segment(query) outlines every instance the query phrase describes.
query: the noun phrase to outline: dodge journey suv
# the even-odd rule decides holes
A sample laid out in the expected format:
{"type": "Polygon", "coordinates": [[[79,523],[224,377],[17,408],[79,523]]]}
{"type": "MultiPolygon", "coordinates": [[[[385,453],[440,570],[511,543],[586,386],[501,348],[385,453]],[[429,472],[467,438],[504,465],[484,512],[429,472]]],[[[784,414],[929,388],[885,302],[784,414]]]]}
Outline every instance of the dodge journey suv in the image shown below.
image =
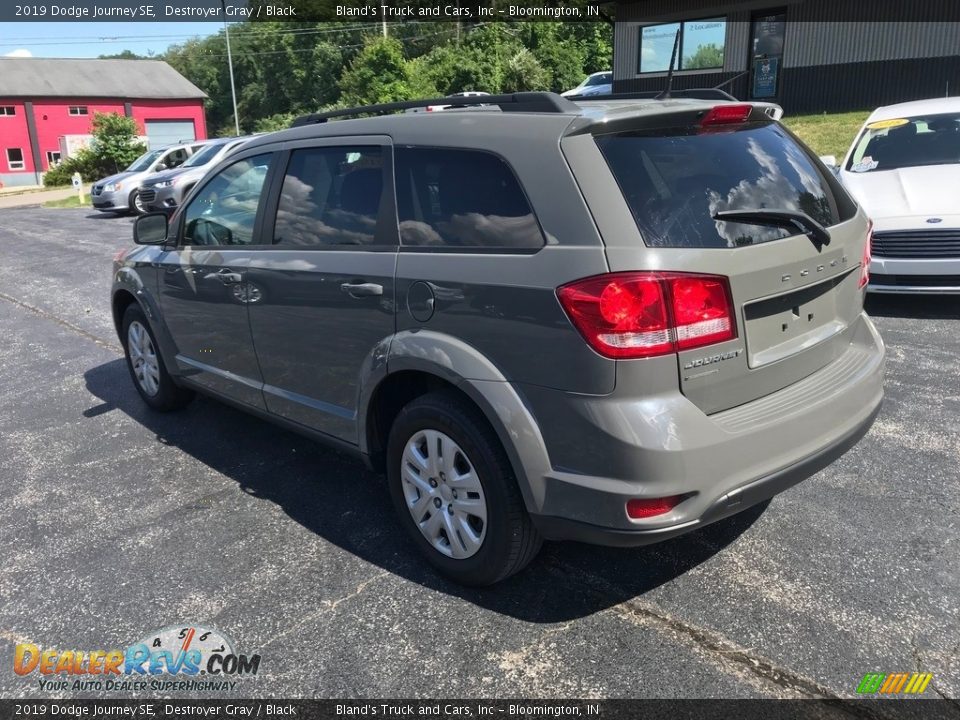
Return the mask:
{"type": "Polygon", "coordinates": [[[171,218],[155,213],[137,219],[134,247],[115,261],[111,308],[134,384],[146,404],[160,411],[180,408],[197,390],[350,452],[384,473],[401,524],[435,568],[464,584],[493,584],[526,566],[546,538],[626,546],[660,542],[758,504],[818,471],[854,445],[870,427],[882,401],[883,344],[862,308],[869,265],[870,222],[828,170],[760,104],[687,99],[574,102],[542,92],[473,98],[447,98],[343,110],[300,118],[290,130],[254,138],[209,171],[171,218]],[[413,106],[453,105],[442,113],[395,113],[413,106]]]}

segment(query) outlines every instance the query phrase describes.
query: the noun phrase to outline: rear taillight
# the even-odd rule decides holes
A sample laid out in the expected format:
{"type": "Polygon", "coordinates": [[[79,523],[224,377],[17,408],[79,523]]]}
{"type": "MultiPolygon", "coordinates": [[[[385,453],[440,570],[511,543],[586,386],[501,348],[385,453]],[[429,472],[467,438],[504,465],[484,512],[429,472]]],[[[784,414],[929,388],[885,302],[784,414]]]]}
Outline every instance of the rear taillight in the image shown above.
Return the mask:
{"type": "Polygon", "coordinates": [[[625,272],[608,274],[582,279],[561,287],[557,291],[558,298],[571,320],[593,349],[606,357],[626,359],[659,356],[736,338],[736,327],[728,280],[722,276],[661,272],[625,272]]]}
{"type": "Polygon", "coordinates": [[[669,497],[657,498],[633,499],[628,500],[626,504],[626,511],[629,518],[634,519],[642,519],[664,514],[669,512],[681,501],[682,497],[678,495],[669,497]]]}
{"type": "Polygon", "coordinates": [[[861,263],[860,274],[858,285],[858,289],[864,288],[869,282],[869,269],[872,258],[872,240],[873,224],[871,219],[868,223],[866,240],[861,263]]]}
{"type": "Polygon", "coordinates": [[[732,104],[728,105],[719,105],[711,108],[701,120],[700,125],[704,128],[721,125],[734,124],[746,122],[753,110],[753,106],[748,104],[732,104]]]}

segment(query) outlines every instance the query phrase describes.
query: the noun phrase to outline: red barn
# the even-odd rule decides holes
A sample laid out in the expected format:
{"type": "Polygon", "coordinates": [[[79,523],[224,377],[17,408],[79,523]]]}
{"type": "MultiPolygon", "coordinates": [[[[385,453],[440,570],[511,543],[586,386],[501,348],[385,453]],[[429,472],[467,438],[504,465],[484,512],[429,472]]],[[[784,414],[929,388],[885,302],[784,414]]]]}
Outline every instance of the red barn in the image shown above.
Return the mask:
{"type": "Polygon", "coordinates": [[[151,149],[186,140],[207,138],[203,103],[205,94],[165,62],[152,60],[14,58],[0,57],[0,181],[4,186],[40,184],[43,172],[60,159],[62,137],[90,134],[94,112],[113,112],[135,118],[140,134],[146,136],[151,149]]]}

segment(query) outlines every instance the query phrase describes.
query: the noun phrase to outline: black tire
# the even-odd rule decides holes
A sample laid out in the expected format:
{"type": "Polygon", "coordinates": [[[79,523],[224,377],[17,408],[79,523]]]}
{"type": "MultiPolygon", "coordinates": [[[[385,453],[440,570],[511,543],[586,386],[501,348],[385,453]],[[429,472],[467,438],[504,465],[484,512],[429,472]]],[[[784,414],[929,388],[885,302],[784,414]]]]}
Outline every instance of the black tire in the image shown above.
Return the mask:
{"type": "Polygon", "coordinates": [[[127,367],[134,386],[146,404],[155,410],[162,411],[178,410],[186,406],[194,397],[193,391],[176,385],[166,369],[163,359],[158,350],[159,346],[145,315],[138,304],[132,302],[123,315],[121,339],[125,353],[127,367]],[[138,322],[145,330],[154,348],[158,371],[158,387],[156,392],[152,394],[146,391],[137,377],[129,345],[129,329],[134,322],[138,322]]]}
{"type": "Polygon", "coordinates": [[[128,198],[128,212],[136,216],[146,214],[146,209],[140,209],[137,207],[137,203],[139,196],[139,192],[135,189],[130,194],[128,198]]]}
{"type": "Polygon", "coordinates": [[[482,586],[494,584],[520,571],[535,557],[543,542],[528,514],[512,468],[498,437],[479,411],[452,392],[438,391],[418,397],[403,408],[392,425],[387,447],[387,478],[390,494],[401,523],[428,561],[444,575],[461,584],[473,586],[482,586]],[[469,457],[483,490],[486,501],[486,531],[480,548],[472,556],[462,559],[454,559],[437,550],[422,534],[407,507],[401,476],[403,453],[407,443],[417,432],[428,429],[437,430],[449,436],[469,457]]]}

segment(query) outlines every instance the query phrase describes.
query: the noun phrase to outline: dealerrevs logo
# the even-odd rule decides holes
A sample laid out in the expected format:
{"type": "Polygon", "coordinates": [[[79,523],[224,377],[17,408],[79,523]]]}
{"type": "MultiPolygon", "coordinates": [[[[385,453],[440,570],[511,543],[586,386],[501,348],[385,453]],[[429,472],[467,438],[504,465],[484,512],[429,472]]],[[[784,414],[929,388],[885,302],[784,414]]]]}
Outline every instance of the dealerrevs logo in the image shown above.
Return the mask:
{"type": "Polygon", "coordinates": [[[124,649],[96,650],[67,650],[43,649],[33,643],[22,643],[15,646],[13,670],[19,676],[37,676],[40,690],[102,691],[173,690],[233,690],[240,676],[255,676],[259,671],[261,655],[238,653],[231,639],[219,631],[199,626],[182,625],[168,627],[150,634],[124,649]]]}

